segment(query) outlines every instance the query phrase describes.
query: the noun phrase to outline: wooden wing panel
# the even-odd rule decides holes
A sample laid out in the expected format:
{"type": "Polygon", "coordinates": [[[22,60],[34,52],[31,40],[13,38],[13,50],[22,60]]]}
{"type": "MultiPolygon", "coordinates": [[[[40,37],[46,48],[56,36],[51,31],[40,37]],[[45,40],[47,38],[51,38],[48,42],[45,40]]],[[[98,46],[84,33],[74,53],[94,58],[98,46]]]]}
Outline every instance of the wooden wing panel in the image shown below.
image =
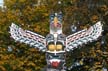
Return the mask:
{"type": "Polygon", "coordinates": [[[76,48],[80,45],[86,44],[88,42],[92,42],[93,40],[97,40],[98,37],[101,36],[102,29],[102,25],[100,21],[98,22],[94,25],[89,28],[90,29],[85,29],[74,34],[70,35],[66,37],[66,49],[67,51],[72,50],[75,48],[76,48]]]}
{"type": "Polygon", "coordinates": [[[40,48],[38,49],[42,50],[46,49],[46,41],[45,37],[42,36],[33,32],[26,30],[24,30],[18,26],[13,23],[12,24],[10,27],[10,33],[12,38],[16,41],[22,42],[30,45],[30,46],[34,46],[36,48],[40,48]]]}

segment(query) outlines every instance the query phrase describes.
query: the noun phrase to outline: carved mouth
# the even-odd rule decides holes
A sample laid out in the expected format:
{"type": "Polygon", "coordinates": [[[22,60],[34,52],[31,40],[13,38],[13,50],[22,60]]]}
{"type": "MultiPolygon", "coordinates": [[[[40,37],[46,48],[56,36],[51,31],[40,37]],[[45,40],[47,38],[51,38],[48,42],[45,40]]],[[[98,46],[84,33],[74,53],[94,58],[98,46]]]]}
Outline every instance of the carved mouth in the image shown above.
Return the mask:
{"type": "Polygon", "coordinates": [[[56,61],[54,61],[51,63],[52,67],[57,68],[59,66],[60,62],[56,61]]]}
{"type": "Polygon", "coordinates": [[[54,68],[58,68],[60,64],[60,60],[56,59],[52,59],[50,62],[52,67],[54,68]]]}

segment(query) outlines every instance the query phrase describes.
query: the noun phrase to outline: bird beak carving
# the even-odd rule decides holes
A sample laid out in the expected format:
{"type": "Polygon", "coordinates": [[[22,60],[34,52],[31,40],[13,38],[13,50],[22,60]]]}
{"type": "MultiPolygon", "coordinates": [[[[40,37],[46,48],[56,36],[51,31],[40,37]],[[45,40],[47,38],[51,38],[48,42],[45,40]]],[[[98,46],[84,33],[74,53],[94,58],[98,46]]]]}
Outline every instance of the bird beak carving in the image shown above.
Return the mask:
{"type": "Polygon", "coordinates": [[[54,27],[57,27],[58,22],[58,18],[56,17],[54,17],[54,27]]]}

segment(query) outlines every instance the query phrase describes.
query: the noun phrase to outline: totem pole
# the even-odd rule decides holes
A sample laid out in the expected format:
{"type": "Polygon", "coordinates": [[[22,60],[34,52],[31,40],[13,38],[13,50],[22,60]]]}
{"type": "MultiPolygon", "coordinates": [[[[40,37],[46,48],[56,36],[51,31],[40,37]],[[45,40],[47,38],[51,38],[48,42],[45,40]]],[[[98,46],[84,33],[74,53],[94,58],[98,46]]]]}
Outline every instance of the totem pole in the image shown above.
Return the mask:
{"type": "Polygon", "coordinates": [[[97,40],[98,37],[101,36],[102,29],[102,25],[100,21],[96,23],[96,24],[92,26],[88,29],[85,29],[68,36],[65,36],[62,32],[62,13],[55,13],[50,15],[50,33],[45,37],[41,35],[35,33],[27,30],[24,30],[18,26],[13,23],[11,24],[10,29],[10,33],[12,38],[16,41],[23,42],[21,43],[29,44],[29,45],[39,49],[39,51],[44,52],[46,53],[46,57],[47,67],[45,70],[46,71],[66,71],[66,66],[65,68],[66,61],[65,63],[66,59],[65,61],[66,57],[65,59],[65,53],[73,50],[79,46],[80,46],[87,43],[87,42],[91,42],[95,40],[97,40]]]}

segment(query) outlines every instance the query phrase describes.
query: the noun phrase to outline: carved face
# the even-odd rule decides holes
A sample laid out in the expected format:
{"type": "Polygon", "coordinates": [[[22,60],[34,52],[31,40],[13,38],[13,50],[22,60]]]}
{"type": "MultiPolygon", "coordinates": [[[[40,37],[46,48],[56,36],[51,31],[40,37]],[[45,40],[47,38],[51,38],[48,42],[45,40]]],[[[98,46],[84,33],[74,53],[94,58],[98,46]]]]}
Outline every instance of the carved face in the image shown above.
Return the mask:
{"type": "Polygon", "coordinates": [[[61,24],[62,20],[62,15],[60,14],[54,13],[56,14],[51,14],[50,19],[50,33],[56,33],[54,32],[58,33],[62,33],[62,22],[61,24]]]}
{"type": "Polygon", "coordinates": [[[64,52],[65,54],[63,47],[64,46],[60,43],[55,43],[57,44],[51,43],[49,43],[48,46],[48,51],[50,51],[46,54],[48,54],[47,60],[48,58],[48,62],[51,67],[56,68],[62,67],[61,64],[62,66],[65,62],[62,61],[65,59],[64,52]]]}
{"type": "Polygon", "coordinates": [[[47,60],[48,58],[47,62],[48,60],[48,65],[49,65],[54,68],[57,68],[62,67],[62,66],[65,62],[64,58],[65,60],[65,56],[64,53],[55,53],[57,54],[51,53],[47,53],[47,60]]]}
{"type": "Polygon", "coordinates": [[[54,35],[50,34],[49,33],[46,37],[47,47],[48,51],[54,51],[52,52],[57,51],[64,51],[65,43],[65,36],[62,34],[57,35],[56,39],[55,37],[54,39],[54,35]]]}

